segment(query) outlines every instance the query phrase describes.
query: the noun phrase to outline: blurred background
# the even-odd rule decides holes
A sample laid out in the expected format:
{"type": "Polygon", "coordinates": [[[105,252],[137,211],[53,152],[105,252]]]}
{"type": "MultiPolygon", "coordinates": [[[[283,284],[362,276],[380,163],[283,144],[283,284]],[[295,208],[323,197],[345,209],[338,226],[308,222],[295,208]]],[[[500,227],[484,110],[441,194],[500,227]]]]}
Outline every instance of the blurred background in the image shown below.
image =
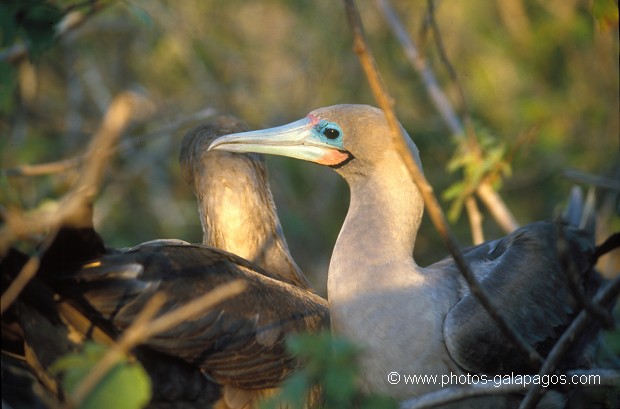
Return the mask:
{"type": "MultiPolygon", "coordinates": [[[[127,133],[114,159],[95,205],[95,224],[109,246],[124,247],[159,237],[201,242],[202,234],[195,199],[179,173],[178,155],[184,131],[215,113],[230,113],[245,119],[252,128],[271,127],[298,119],[314,108],[340,103],[375,104],[352,47],[352,37],[341,2],[330,0],[285,0],[85,1],[29,1],[0,3],[2,54],[0,62],[0,158],[2,170],[72,158],[82,153],[115,94],[132,87],[144,90],[154,100],[158,111],[127,133]],[[67,14],[85,20],[55,39],[52,30],[59,21],[67,22],[67,14]],[[29,56],[10,54],[24,45],[29,48],[29,56]]],[[[432,28],[428,0],[395,0],[391,3],[459,115],[469,114],[480,145],[486,148],[502,172],[493,184],[520,224],[556,216],[574,182],[563,173],[570,169],[619,180],[619,133],[618,4],[612,0],[446,0],[432,2],[434,19],[444,50],[459,81],[454,81],[441,57],[432,28]]],[[[330,254],[348,206],[348,191],[343,181],[329,169],[285,158],[268,157],[271,184],[292,254],[323,295],[330,254]]],[[[438,195],[463,182],[462,168],[451,172],[448,164],[460,158],[455,137],[437,112],[375,1],[359,0],[358,4],[369,42],[396,106],[397,115],[420,149],[425,173],[438,195]]],[[[14,176],[4,171],[0,183],[0,204],[6,208],[53,208],[74,179],[70,169],[39,176],[14,176]]],[[[423,266],[448,254],[426,217],[414,253],[423,266]]],[[[620,230],[617,198],[599,192],[598,203],[605,208],[600,235],[620,230]]],[[[455,214],[453,220],[461,246],[472,242],[466,214],[455,214]]],[[[482,205],[485,240],[502,234],[482,205]]],[[[452,203],[441,195],[444,210],[452,203]]],[[[617,273],[620,267],[612,264],[607,270],[617,273]]]]}

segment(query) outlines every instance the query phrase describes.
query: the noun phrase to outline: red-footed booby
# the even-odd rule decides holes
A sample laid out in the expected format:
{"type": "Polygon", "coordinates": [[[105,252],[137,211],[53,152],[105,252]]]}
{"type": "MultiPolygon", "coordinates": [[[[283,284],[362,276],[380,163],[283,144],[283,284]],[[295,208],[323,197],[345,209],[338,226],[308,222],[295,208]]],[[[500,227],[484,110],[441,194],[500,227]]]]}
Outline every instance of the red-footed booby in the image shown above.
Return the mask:
{"type": "MultiPolygon", "coordinates": [[[[332,167],[347,181],[351,193],[349,210],[337,240],[329,266],[328,286],[332,331],[362,345],[362,381],[369,390],[384,393],[400,399],[439,389],[439,383],[390,383],[389,374],[442,376],[459,375],[467,372],[496,374],[533,372],[539,368],[529,368],[471,293],[450,258],[425,268],[418,266],[411,255],[424,208],[422,197],[394,145],[384,113],[379,109],[364,105],[337,105],[315,110],[302,119],[287,125],[265,130],[234,134],[218,138],[209,149],[237,152],[255,152],[293,157],[332,167]]],[[[486,243],[466,251],[466,259],[481,283],[512,326],[517,329],[528,343],[544,356],[576,313],[578,306],[568,286],[557,249],[558,225],[552,222],[537,222],[519,229],[504,238],[486,243]]],[[[562,234],[579,272],[587,270],[590,255],[594,249],[593,238],[573,226],[562,226],[562,234]]],[[[566,366],[579,365],[583,350],[575,347],[566,366]]],[[[417,162],[421,163],[416,145],[408,137],[408,142],[417,162]]],[[[499,407],[499,402],[491,400],[490,407],[499,407]]],[[[586,274],[579,279],[584,283],[590,280],[586,274]]]]}
{"type": "Polygon", "coordinates": [[[203,234],[203,244],[224,250],[248,260],[274,275],[280,280],[304,288],[310,288],[309,282],[291,256],[277,213],[267,177],[267,171],[262,155],[253,153],[233,153],[221,151],[208,151],[209,146],[218,136],[249,130],[248,126],[240,119],[230,116],[220,116],[209,122],[198,126],[188,132],[184,137],[180,156],[181,170],[186,181],[191,187],[199,203],[199,211],[203,234]]]}
{"type": "MultiPolygon", "coordinates": [[[[161,315],[227,282],[240,279],[247,286],[244,292],[216,306],[202,316],[149,339],[136,353],[151,375],[158,378],[153,406],[196,407],[241,408],[255,407],[258,399],[269,394],[301,363],[287,352],[285,342],[287,335],[319,331],[329,326],[327,301],[311,292],[305,278],[289,254],[273,204],[262,159],[257,155],[207,151],[210,141],[219,135],[248,129],[239,121],[229,118],[203,125],[189,132],[185,139],[181,157],[186,178],[191,181],[201,203],[200,212],[207,242],[240,252],[255,259],[255,264],[225,250],[203,245],[194,245],[178,240],[154,240],[123,251],[105,249],[102,240],[92,228],[92,218],[84,223],[85,227],[62,229],[42,261],[42,267],[35,284],[46,283],[49,295],[44,307],[36,305],[36,310],[50,309],[49,323],[59,323],[61,313],[54,310],[54,303],[69,301],[76,310],[69,313],[86,317],[102,331],[113,338],[128,327],[154,293],[163,292],[168,296],[161,315]],[[232,180],[241,186],[235,192],[236,203],[216,199],[227,194],[232,180]],[[207,374],[209,380],[204,381],[197,377],[195,367],[207,374]],[[243,217],[244,224],[235,223],[234,214],[243,217]],[[60,295],[54,301],[51,290],[60,295]],[[214,212],[233,212],[223,216],[214,212]],[[239,215],[244,208],[249,215],[239,215]],[[172,378],[166,380],[166,369],[172,378]]],[[[26,340],[42,355],[49,356],[47,364],[73,347],[48,349],[44,340],[35,325],[26,327],[26,340]]],[[[24,257],[14,266],[2,263],[3,278],[14,275],[26,261],[24,257]]],[[[38,302],[31,297],[34,291],[27,291],[20,301],[29,305],[38,302]]],[[[29,307],[28,321],[35,313],[29,307]]],[[[62,335],[67,329],[59,327],[57,332],[62,335]]]]}

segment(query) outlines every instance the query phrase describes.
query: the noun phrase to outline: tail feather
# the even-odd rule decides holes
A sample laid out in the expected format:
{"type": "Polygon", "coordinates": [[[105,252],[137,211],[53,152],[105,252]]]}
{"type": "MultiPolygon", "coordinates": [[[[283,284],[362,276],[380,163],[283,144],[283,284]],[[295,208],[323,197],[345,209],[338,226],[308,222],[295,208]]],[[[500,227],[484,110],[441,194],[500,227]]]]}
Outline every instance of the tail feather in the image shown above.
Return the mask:
{"type": "Polygon", "coordinates": [[[571,189],[567,205],[562,215],[563,220],[571,225],[588,232],[593,236],[595,231],[596,208],[595,189],[591,187],[584,199],[583,189],[575,184],[571,189]]]}
{"type": "Polygon", "coordinates": [[[582,213],[581,218],[579,225],[578,225],[580,229],[584,230],[593,235],[595,234],[596,220],[596,204],[595,189],[594,187],[590,187],[587,194],[582,213]]]}
{"type": "Polygon", "coordinates": [[[579,226],[581,224],[582,216],[584,210],[585,204],[584,198],[583,191],[580,187],[575,185],[571,189],[566,208],[563,213],[563,219],[571,225],[575,226],[579,226]]]}

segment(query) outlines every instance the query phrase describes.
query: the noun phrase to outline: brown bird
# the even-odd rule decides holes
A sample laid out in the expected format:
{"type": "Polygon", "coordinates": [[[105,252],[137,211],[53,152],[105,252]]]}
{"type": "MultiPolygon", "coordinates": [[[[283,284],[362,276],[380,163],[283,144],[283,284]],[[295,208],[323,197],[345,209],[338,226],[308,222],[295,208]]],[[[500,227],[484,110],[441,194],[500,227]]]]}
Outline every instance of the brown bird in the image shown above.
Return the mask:
{"type": "MultiPolygon", "coordinates": [[[[169,311],[225,283],[240,279],[247,286],[243,293],[218,305],[199,318],[185,322],[148,340],[136,353],[152,376],[151,366],[157,367],[157,377],[164,375],[160,369],[170,368],[170,374],[186,372],[181,379],[193,380],[192,390],[198,399],[195,407],[214,406],[235,408],[252,407],[260,397],[268,395],[294,370],[302,364],[286,351],[285,340],[288,335],[322,330],[330,323],[327,302],[307,289],[307,281],[290,256],[274,209],[262,162],[253,155],[248,162],[245,155],[213,154],[219,158],[217,167],[211,169],[210,174],[217,181],[217,174],[229,174],[224,156],[230,156],[232,165],[246,162],[253,165],[234,169],[233,173],[246,172],[245,180],[256,180],[251,189],[240,190],[239,203],[253,203],[256,194],[261,194],[269,208],[258,217],[269,215],[270,227],[253,230],[233,228],[220,224],[232,219],[208,216],[227,205],[200,206],[204,224],[214,231],[221,243],[243,243],[242,233],[248,242],[253,244],[245,249],[256,249],[256,260],[275,271],[268,271],[234,254],[204,245],[192,245],[181,241],[159,240],[144,243],[126,251],[104,251],[98,235],[91,229],[63,229],[60,235],[61,241],[53,244],[39,274],[42,282],[74,306],[103,332],[113,338],[128,327],[154,293],[163,292],[168,298],[159,315],[169,311]],[[206,382],[196,381],[193,367],[207,374],[206,382]],[[165,365],[153,363],[153,355],[158,360],[165,359],[165,365]],[[84,240],[84,230],[94,236],[84,240]]],[[[194,407],[188,396],[179,396],[179,389],[185,385],[167,386],[163,378],[163,390],[155,390],[157,400],[150,404],[155,407],[168,404],[194,407]]],[[[203,134],[224,131],[216,124],[198,128],[199,133],[190,132],[186,139],[199,153],[203,134]]],[[[196,190],[202,202],[214,203],[200,185],[196,190]]],[[[240,130],[237,123],[230,123],[225,132],[240,130]]],[[[203,180],[201,175],[191,176],[191,170],[188,175],[195,181],[203,180]]],[[[209,164],[203,156],[199,163],[209,164]]],[[[197,159],[190,154],[187,158],[191,161],[197,159]]]]}
{"type": "MultiPolygon", "coordinates": [[[[450,258],[425,268],[418,266],[411,255],[424,209],[422,197],[395,146],[384,113],[379,109],[364,105],[338,105],[315,110],[302,119],[276,128],[228,135],[215,140],[210,149],[237,152],[257,152],[287,156],[330,166],[346,180],[351,192],[349,210],[333,251],[328,274],[328,295],[333,333],[347,337],[362,346],[362,382],[367,389],[402,399],[437,390],[440,382],[405,383],[401,376],[426,375],[442,378],[469,373],[485,374],[528,373],[536,372],[514,348],[470,291],[450,258]]],[[[562,333],[581,307],[569,287],[558,247],[561,230],[570,260],[582,274],[577,280],[584,286],[590,283],[589,261],[594,249],[593,236],[575,227],[549,222],[537,222],[521,228],[501,239],[488,242],[467,251],[465,257],[484,288],[509,322],[535,350],[544,356],[562,333]]],[[[570,353],[564,367],[583,365],[583,343],[570,353]]],[[[508,403],[489,397],[489,401],[468,403],[474,407],[484,404],[494,408],[508,403]]],[[[418,149],[408,137],[410,151],[421,167],[418,149]]]]}
{"type": "Polygon", "coordinates": [[[251,262],[274,275],[280,280],[306,289],[310,288],[309,282],[291,256],[278,216],[267,177],[267,171],[262,155],[253,153],[233,153],[221,151],[208,151],[209,146],[218,136],[249,130],[248,126],[240,119],[230,116],[220,116],[210,122],[200,125],[188,132],[183,140],[180,158],[182,174],[198,199],[200,219],[203,231],[203,244],[231,252],[251,262]]]}

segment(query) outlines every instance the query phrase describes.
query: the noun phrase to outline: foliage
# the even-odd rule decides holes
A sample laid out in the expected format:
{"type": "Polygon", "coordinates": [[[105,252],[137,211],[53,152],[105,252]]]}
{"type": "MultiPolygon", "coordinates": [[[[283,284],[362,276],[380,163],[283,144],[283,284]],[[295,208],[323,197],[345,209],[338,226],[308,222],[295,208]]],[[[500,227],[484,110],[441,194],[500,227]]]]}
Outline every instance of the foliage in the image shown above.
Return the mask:
{"type": "Polygon", "coordinates": [[[13,2],[4,2],[0,3],[0,25],[2,28],[2,36],[0,42],[1,47],[6,47],[20,41],[25,42],[30,51],[29,55],[35,59],[40,56],[42,52],[52,47],[55,41],[55,25],[60,21],[64,14],[62,10],[55,4],[44,0],[24,0],[13,2]]]}
{"type": "MultiPolygon", "coordinates": [[[[68,158],[81,151],[96,129],[111,96],[137,83],[158,102],[159,113],[146,128],[134,129],[112,163],[107,183],[94,205],[96,226],[109,246],[124,247],[155,238],[171,237],[200,242],[202,234],[192,192],[182,181],[177,160],[183,127],[152,136],[165,126],[206,107],[238,115],[257,128],[280,124],[300,117],[313,108],[339,103],[374,103],[361,73],[341,5],[331,0],[301,1],[133,0],[113,3],[90,16],[83,26],[58,42],[53,28],[75,1],[0,0],[1,53],[15,45],[26,44],[29,58],[14,63],[0,58],[0,162],[3,169],[68,158]]],[[[467,138],[455,151],[447,130],[373,2],[359,2],[367,34],[403,124],[420,148],[425,172],[436,191],[445,191],[454,221],[465,197],[482,178],[491,177],[521,223],[547,217],[566,197],[571,183],[559,176],[566,167],[601,174],[617,163],[619,142],[618,7],[614,0],[504,0],[495,2],[446,0],[436,3],[436,19],[465,96],[482,151],[468,150],[467,138]],[[536,143],[527,146],[514,158],[506,156],[516,135],[536,127],[536,143]]],[[[348,204],[346,186],[328,170],[280,158],[268,158],[274,194],[293,255],[318,288],[323,290],[329,257],[348,204]]],[[[354,404],[364,407],[388,407],[383,398],[363,396],[356,385],[355,349],[344,341],[323,336],[291,339],[291,350],[309,361],[307,368],[291,377],[281,397],[294,404],[316,382],[323,382],[328,406],[339,407],[354,404]]],[[[5,177],[0,180],[0,204],[4,207],[37,208],[49,197],[59,197],[66,191],[71,171],[39,177],[5,177]]],[[[94,393],[120,382],[120,389],[103,395],[115,398],[140,385],[140,402],[144,402],[148,387],[137,364],[123,362],[94,393]]],[[[101,347],[88,346],[82,354],[68,356],[58,364],[70,391],[102,355],[101,347]]],[[[412,37],[424,30],[427,0],[392,0],[412,37]]],[[[447,254],[427,223],[416,241],[416,258],[422,266],[447,254]]],[[[454,102],[456,91],[430,40],[421,52],[454,102]]],[[[456,234],[468,238],[467,226],[461,221],[456,234]]],[[[618,332],[608,334],[610,344],[618,346],[618,332]]],[[[607,226],[617,231],[619,220],[616,216],[607,226]]],[[[492,238],[497,230],[486,225],[492,238]]]]}
{"type": "MultiPolygon", "coordinates": [[[[193,194],[180,177],[177,159],[183,131],[191,125],[155,136],[143,136],[206,107],[238,115],[257,128],[293,121],[315,107],[348,102],[374,104],[351,46],[351,39],[342,5],[326,0],[308,2],[187,0],[182,2],[136,0],[107,3],[76,29],[33,61],[0,68],[4,99],[0,161],[3,169],[67,158],[80,151],[95,130],[111,96],[137,83],[158,103],[158,114],[149,124],[129,135],[140,142],[120,150],[110,171],[108,181],[95,204],[96,226],[110,246],[123,247],[163,236],[200,242],[202,235],[193,194]]],[[[513,146],[512,139],[530,129],[537,129],[535,143],[528,144],[509,162],[512,173],[501,182],[502,196],[521,223],[551,217],[558,204],[564,202],[572,182],[562,179],[562,169],[571,168],[602,175],[618,162],[619,121],[617,7],[613,0],[583,1],[512,0],[500,1],[437,1],[435,17],[448,55],[463,89],[470,114],[478,130],[494,137],[480,170],[473,157],[463,159],[450,142],[449,132],[432,106],[421,84],[373,2],[358,2],[367,33],[401,120],[420,149],[426,175],[437,193],[454,186],[448,197],[462,197],[478,178],[490,171],[506,176],[490,159],[513,146]],[[460,172],[446,173],[449,161],[456,167],[471,164],[460,172]]],[[[268,158],[274,195],[292,253],[320,290],[324,291],[324,273],[348,203],[346,185],[328,169],[281,158],[268,158]]],[[[0,200],[6,206],[36,207],[43,198],[60,196],[67,185],[66,175],[7,179],[0,200]]],[[[392,1],[413,39],[423,28],[428,0],[392,1]]],[[[429,223],[424,223],[414,251],[423,266],[447,254],[429,223]]],[[[429,35],[422,52],[457,109],[464,110],[429,35]]],[[[4,34],[6,26],[26,37],[13,12],[0,14],[10,21],[3,26],[3,48],[18,38],[4,34]]],[[[72,2],[29,0],[25,2],[1,2],[5,8],[16,4],[52,5],[57,10],[67,10],[72,2]]],[[[455,229],[461,243],[468,244],[468,225],[461,218],[455,229]]],[[[486,238],[497,237],[499,230],[485,218],[486,238]]],[[[457,214],[459,200],[450,203],[457,214]]]]}
{"type": "Polygon", "coordinates": [[[511,168],[506,158],[507,152],[506,145],[496,137],[489,134],[487,130],[481,128],[474,135],[460,140],[453,156],[447,165],[447,170],[451,172],[462,171],[462,177],[445,190],[442,195],[445,200],[452,201],[448,215],[449,220],[453,223],[457,221],[461,213],[466,198],[473,194],[483,180],[490,181],[496,190],[500,190],[503,178],[511,176],[511,168]],[[476,145],[473,144],[471,138],[476,138],[476,145]]]}
{"type": "MultiPolygon", "coordinates": [[[[25,44],[30,50],[29,56],[36,61],[43,52],[52,47],[55,42],[55,26],[63,16],[62,10],[52,3],[42,0],[24,0],[11,2],[4,1],[0,3],[0,46],[4,49],[16,44],[25,44]]],[[[5,61],[0,61],[0,107],[0,111],[5,111],[10,105],[13,94],[17,86],[16,73],[14,66],[5,61]]]]}
{"type": "Polygon", "coordinates": [[[390,398],[378,395],[368,395],[361,391],[358,381],[359,368],[357,362],[360,351],[354,344],[341,338],[331,336],[329,332],[325,332],[318,334],[304,334],[289,338],[287,344],[290,352],[304,361],[305,366],[288,378],[278,395],[262,403],[262,409],[274,409],[286,404],[293,408],[303,408],[305,400],[313,387],[319,387],[323,394],[324,400],[319,406],[325,409],[344,409],[349,408],[372,409],[388,409],[397,407],[397,402],[390,398]]]}
{"type": "MultiPolygon", "coordinates": [[[[131,362],[125,359],[114,366],[108,373],[93,389],[80,407],[80,409],[105,409],[109,408],[128,409],[135,409],[144,407],[150,399],[151,393],[150,379],[146,372],[139,363],[135,361],[131,362]]],[[[106,347],[93,342],[86,342],[81,352],[72,353],[58,359],[52,366],[52,373],[63,374],[63,380],[64,390],[70,395],[108,351],[106,347]]]]}
{"type": "Polygon", "coordinates": [[[613,0],[595,0],[592,6],[592,13],[594,17],[598,23],[600,28],[604,30],[611,30],[618,28],[619,15],[618,2],[613,0]]]}

